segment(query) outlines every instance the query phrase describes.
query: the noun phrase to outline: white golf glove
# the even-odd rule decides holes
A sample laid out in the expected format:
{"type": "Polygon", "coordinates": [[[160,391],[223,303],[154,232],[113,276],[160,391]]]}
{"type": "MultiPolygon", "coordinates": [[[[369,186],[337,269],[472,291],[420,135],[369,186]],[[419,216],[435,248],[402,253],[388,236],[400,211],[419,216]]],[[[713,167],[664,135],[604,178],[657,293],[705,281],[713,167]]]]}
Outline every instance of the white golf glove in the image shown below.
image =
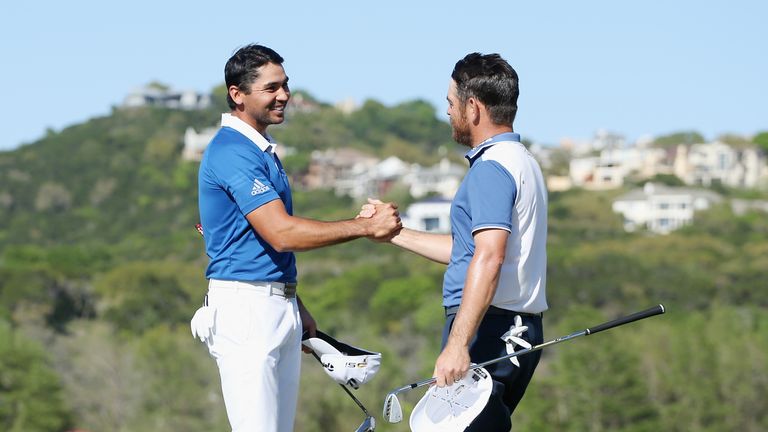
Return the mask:
{"type": "MultiPolygon", "coordinates": [[[[533,346],[521,337],[523,333],[527,331],[528,327],[522,325],[522,318],[518,315],[514,318],[514,323],[510,328],[510,330],[500,337],[506,344],[506,350],[508,354],[514,353],[517,346],[520,346],[529,349],[533,346]]],[[[517,357],[511,357],[510,360],[515,366],[520,367],[517,357]]]]}
{"type": "Polygon", "coordinates": [[[193,336],[198,338],[205,343],[211,339],[215,320],[216,309],[208,306],[201,306],[195,313],[190,323],[191,331],[193,336]]]}

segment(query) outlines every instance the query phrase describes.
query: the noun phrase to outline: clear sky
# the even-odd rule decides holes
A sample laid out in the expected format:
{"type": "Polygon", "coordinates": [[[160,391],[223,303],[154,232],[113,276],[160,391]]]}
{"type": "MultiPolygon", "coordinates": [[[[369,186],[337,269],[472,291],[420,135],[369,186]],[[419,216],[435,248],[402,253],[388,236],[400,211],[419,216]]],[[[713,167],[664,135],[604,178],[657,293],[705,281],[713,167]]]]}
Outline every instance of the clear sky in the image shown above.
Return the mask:
{"type": "Polygon", "coordinates": [[[499,52],[516,68],[522,80],[516,131],[535,142],[555,144],[562,138],[588,139],[600,128],[623,134],[629,139],[695,129],[711,139],[725,132],[748,135],[768,129],[768,2],[760,0],[596,1],[402,1],[249,1],[214,2],[169,0],[117,2],[71,1],[7,1],[0,9],[0,149],[9,149],[41,137],[47,128],[57,129],[108,113],[130,90],[156,80],[180,89],[206,91],[223,82],[223,65],[236,47],[253,41],[268,45],[283,55],[293,89],[304,89],[325,102],[373,98],[389,105],[418,98],[435,104],[441,118],[445,118],[445,96],[452,66],[469,51],[499,52]]]}

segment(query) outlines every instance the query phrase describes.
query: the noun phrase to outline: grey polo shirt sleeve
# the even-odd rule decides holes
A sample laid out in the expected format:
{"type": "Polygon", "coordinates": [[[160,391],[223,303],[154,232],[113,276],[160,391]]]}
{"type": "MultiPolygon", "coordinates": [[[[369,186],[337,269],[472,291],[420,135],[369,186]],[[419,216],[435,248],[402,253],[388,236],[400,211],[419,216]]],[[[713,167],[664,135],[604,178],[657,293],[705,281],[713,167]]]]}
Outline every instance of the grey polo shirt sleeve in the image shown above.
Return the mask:
{"type": "Polygon", "coordinates": [[[511,232],[511,219],[517,193],[517,185],[511,174],[498,162],[491,160],[477,161],[477,166],[473,167],[468,174],[467,182],[473,233],[482,229],[502,229],[511,232]]]}

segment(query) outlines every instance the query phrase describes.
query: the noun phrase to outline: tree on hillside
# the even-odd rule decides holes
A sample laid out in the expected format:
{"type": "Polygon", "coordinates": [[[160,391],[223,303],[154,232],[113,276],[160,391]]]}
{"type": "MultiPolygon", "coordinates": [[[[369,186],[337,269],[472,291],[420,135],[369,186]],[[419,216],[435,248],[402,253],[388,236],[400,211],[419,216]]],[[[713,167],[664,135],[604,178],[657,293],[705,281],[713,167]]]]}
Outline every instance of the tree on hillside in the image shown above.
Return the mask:
{"type": "Polygon", "coordinates": [[[0,321],[0,430],[11,432],[41,432],[62,431],[71,425],[71,414],[66,406],[65,399],[59,379],[41,347],[14,331],[6,321],[0,321]]]}
{"type": "Polygon", "coordinates": [[[198,432],[224,430],[227,423],[222,397],[219,390],[220,382],[215,362],[208,354],[205,345],[190,337],[189,328],[185,326],[173,329],[165,325],[161,325],[150,330],[137,339],[131,340],[137,360],[136,365],[141,373],[141,379],[145,392],[142,399],[141,414],[129,419],[132,431],[175,431],[198,432]]]}
{"type": "Polygon", "coordinates": [[[211,89],[211,109],[217,112],[225,113],[230,111],[229,107],[226,100],[227,90],[225,83],[222,83],[211,89]]]}
{"type": "Polygon", "coordinates": [[[69,333],[56,339],[50,349],[56,360],[55,365],[65,389],[67,400],[72,406],[78,426],[89,431],[130,431],[125,427],[133,418],[142,417],[141,409],[143,400],[146,396],[146,372],[137,365],[136,355],[131,345],[124,339],[117,338],[110,327],[103,322],[79,320],[69,325],[69,333]]]}
{"type": "Polygon", "coordinates": [[[680,178],[673,174],[662,174],[660,173],[653,176],[642,182],[644,184],[648,182],[654,183],[658,183],[663,184],[667,186],[680,187],[684,186],[685,184],[680,178]]]}
{"type": "Polygon", "coordinates": [[[743,136],[735,134],[724,134],[717,137],[717,140],[730,146],[736,148],[743,148],[752,146],[752,142],[747,138],[743,136]]]}
{"type": "Polygon", "coordinates": [[[701,143],[705,143],[705,138],[699,133],[695,131],[683,131],[657,137],[653,142],[653,145],[657,147],[673,147],[682,144],[688,144],[686,145],[701,143]]]}
{"type": "Polygon", "coordinates": [[[152,81],[146,85],[146,88],[153,89],[155,89],[163,92],[168,91],[172,88],[168,85],[164,83],[157,81],[152,81]]]}
{"type": "Polygon", "coordinates": [[[190,272],[202,279],[202,272],[192,267],[169,263],[147,263],[137,262],[120,265],[109,271],[95,283],[95,289],[99,296],[98,310],[104,318],[114,324],[117,329],[139,334],[161,324],[176,325],[185,325],[189,320],[190,314],[201,299],[204,292],[204,282],[200,279],[196,287],[190,272]]]}
{"type": "Polygon", "coordinates": [[[564,148],[561,147],[551,150],[549,164],[545,169],[546,175],[567,176],[569,173],[572,156],[571,151],[564,148]]]}
{"type": "Polygon", "coordinates": [[[763,131],[765,132],[761,132],[754,136],[752,140],[754,144],[755,144],[760,148],[766,153],[768,153],[768,131],[763,131]]]}

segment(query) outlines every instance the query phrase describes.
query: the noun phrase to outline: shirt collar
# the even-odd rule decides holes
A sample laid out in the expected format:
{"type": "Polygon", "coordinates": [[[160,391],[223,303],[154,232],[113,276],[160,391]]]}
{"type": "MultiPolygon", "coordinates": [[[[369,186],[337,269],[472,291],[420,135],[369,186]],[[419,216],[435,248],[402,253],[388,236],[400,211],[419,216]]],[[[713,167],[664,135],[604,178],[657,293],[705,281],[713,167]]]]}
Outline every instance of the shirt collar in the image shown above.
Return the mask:
{"type": "Polygon", "coordinates": [[[509,132],[505,132],[494,136],[486,140],[480,144],[473,148],[468,151],[465,156],[471,163],[483,152],[488,148],[500,142],[508,141],[519,142],[521,139],[519,133],[509,132]]]}
{"type": "Polygon", "coordinates": [[[264,136],[251,126],[239,118],[228,113],[222,113],[221,124],[222,127],[229,127],[237,131],[249,139],[263,151],[270,152],[274,152],[277,144],[275,143],[273,138],[268,134],[264,136]]]}

